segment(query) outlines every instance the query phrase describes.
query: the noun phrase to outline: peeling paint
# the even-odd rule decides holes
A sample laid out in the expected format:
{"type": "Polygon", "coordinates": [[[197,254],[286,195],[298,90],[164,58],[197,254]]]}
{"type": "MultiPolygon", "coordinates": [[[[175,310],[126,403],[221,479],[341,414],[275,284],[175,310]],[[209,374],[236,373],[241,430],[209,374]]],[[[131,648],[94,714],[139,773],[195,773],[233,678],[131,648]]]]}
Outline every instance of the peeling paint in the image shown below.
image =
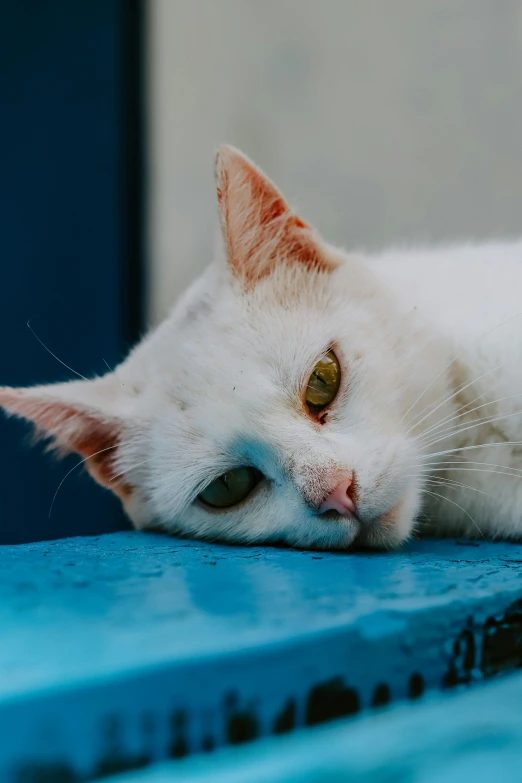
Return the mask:
{"type": "Polygon", "coordinates": [[[361,708],[359,695],[355,689],[346,686],[341,676],[327,682],[314,686],[309,693],[307,700],[305,721],[306,725],[313,725],[338,718],[356,714],[361,708]]]}

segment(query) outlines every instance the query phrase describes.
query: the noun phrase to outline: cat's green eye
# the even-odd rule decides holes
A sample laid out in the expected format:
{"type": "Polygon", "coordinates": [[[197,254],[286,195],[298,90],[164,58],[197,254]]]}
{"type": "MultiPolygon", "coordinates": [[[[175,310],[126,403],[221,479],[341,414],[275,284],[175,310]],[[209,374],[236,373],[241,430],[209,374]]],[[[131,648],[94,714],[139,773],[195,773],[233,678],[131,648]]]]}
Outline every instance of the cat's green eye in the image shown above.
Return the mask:
{"type": "Polygon", "coordinates": [[[317,363],[308,381],[305,396],[305,401],[310,411],[315,414],[318,413],[328,406],[335,398],[339,390],[341,378],[341,371],[339,363],[335,354],[332,350],[329,350],[325,357],[317,363]]]}
{"type": "Polygon", "coordinates": [[[246,498],[263,477],[259,471],[252,467],[241,467],[227,471],[216,479],[201,492],[198,497],[204,504],[213,508],[228,508],[236,505],[246,498]]]}

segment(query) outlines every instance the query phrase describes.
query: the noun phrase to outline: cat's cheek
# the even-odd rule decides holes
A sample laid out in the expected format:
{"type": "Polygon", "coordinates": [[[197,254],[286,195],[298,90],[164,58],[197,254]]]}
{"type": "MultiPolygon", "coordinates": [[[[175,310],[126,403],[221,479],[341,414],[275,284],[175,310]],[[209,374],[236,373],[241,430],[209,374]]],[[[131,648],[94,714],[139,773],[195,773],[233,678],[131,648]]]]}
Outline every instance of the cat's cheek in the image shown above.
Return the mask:
{"type": "Polygon", "coordinates": [[[122,496],[120,494],[120,498],[125,512],[135,529],[145,529],[152,526],[150,511],[145,503],[141,498],[137,490],[131,489],[122,496]]]}
{"type": "Polygon", "coordinates": [[[385,539],[389,542],[391,547],[400,545],[410,536],[413,529],[415,518],[415,506],[412,507],[410,498],[403,498],[391,509],[383,515],[379,521],[379,526],[385,539]]]}
{"type": "Polygon", "coordinates": [[[365,546],[387,549],[393,549],[398,547],[406,541],[412,535],[421,504],[421,495],[417,485],[412,483],[407,489],[402,498],[391,508],[383,514],[370,526],[362,529],[356,543],[365,546]]]}

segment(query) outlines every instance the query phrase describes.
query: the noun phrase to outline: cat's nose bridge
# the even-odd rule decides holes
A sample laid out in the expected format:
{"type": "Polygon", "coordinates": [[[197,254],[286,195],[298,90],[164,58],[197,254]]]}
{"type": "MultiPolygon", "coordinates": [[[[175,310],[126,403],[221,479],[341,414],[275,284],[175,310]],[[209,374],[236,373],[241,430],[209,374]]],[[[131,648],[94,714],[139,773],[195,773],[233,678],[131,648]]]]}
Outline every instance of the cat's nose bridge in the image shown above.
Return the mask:
{"type": "Polygon", "coordinates": [[[355,501],[353,496],[356,492],[357,484],[353,464],[337,457],[339,453],[338,445],[330,438],[311,434],[309,426],[289,426],[288,421],[285,426],[281,426],[280,422],[266,421],[263,428],[265,436],[278,456],[277,461],[284,476],[290,480],[308,506],[317,513],[328,510],[324,504],[330,504],[330,509],[343,513],[350,511],[354,513],[355,501]],[[343,496],[342,487],[345,483],[343,496]]]}
{"type": "Polygon", "coordinates": [[[289,460],[288,469],[292,481],[302,496],[307,505],[314,511],[320,513],[329,510],[334,510],[341,514],[348,513],[355,513],[355,501],[356,479],[353,468],[325,458],[320,454],[316,455],[309,453],[295,456],[289,460]]]}

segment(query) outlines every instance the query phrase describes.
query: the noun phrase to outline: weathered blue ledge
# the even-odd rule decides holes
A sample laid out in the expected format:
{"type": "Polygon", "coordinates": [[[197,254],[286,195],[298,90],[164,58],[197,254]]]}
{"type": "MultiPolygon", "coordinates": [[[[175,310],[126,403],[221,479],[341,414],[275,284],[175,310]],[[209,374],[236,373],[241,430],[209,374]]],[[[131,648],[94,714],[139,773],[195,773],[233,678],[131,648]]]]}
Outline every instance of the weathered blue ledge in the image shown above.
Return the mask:
{"type": "Polygon", "coordinates": [[[356,713],[363,709],[509,670],[521,664],[522,545],[424,540],[394,554],[334,554],[196,544],[155,535],[123,533],[100,537],[0,548],[0,780],[4,783],[78,782],[173,756],[179,756],[356,713]]]}
{"type": "Polygon", "coordinates": [[[376,715],[309,730],[299,731],[288,737],[262,740],[252,746],[218,751],[214,754],[194,757],[186,760],[159,764],[147,770],[110,777],[110,783],[268,783],[392,783],[490,783],[497,781],[520,783],[522,767],[522,675],[515,675],[467,692],[449,695],[413,705],[393,707],[376,715]]]}

